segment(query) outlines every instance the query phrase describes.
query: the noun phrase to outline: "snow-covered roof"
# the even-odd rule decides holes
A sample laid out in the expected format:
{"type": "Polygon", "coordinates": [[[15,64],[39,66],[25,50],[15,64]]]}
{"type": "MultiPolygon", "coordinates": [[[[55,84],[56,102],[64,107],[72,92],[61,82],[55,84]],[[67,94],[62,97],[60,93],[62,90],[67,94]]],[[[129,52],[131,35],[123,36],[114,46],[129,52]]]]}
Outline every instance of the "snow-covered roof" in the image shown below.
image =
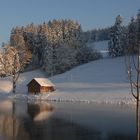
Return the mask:
{"type": "Polygon", "coordinates": [[[36,80],[40,86],[56,86],[47,78],[34,78],[34,80],[36,80]]]}

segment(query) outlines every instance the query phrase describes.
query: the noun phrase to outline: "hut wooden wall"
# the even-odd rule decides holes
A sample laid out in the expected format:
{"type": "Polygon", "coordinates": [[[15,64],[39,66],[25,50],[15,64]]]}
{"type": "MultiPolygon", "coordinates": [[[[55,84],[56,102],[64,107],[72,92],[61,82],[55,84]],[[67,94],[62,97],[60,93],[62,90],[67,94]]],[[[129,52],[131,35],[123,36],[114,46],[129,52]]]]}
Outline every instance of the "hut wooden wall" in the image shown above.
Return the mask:
{"type": "Polygon", "coordinates": [[[43,93],[50,92],[54,91],[54,87],[50,86],[49,87],[43,86],[41,87],[40,88],[40,92],[43,93]]]}
{"type": "Polygon", "coordinates": [[[33,79],[28,85],[28,92],[32,94],[40,93],[40,85],[33,79]]]}

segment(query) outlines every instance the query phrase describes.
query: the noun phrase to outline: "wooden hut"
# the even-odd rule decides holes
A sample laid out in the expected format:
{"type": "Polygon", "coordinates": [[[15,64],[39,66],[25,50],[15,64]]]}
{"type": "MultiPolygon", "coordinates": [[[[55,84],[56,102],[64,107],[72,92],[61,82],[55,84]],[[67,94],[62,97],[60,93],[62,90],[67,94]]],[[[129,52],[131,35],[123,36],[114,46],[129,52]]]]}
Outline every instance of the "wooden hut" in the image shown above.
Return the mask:
{"type": "Polygon", "coordinates": [[[47,78],[35,78],[33,79],[27,84],[28,88],[28,93],[31,94],[46,93],[51,92],[55,90],[55,85],[47,78]]]}

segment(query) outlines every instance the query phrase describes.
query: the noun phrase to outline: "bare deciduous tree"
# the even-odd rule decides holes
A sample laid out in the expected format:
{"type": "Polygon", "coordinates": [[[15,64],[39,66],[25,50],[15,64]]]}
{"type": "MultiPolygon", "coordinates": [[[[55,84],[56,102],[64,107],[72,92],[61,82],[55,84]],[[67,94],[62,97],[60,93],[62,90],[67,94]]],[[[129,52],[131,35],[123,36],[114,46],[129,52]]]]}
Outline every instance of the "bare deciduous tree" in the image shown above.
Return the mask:
{"type": "Polygon", "coordinates": [[[133,24],[134,25],[134,21],[132,24],[132,21],[129,27],[128,40],[128,46],[129,46],[126,51],[126,55],[125,60],[127,72],[128,78],[130,82],[131,92],[133,96],[136,100],[136,140],[140,140],[140,117],[139,113],[140,97],[140,10],[137,16],[137,18],[135,22],[136,27],[131,25],[133,24]],[[132,28],[136,28],[136,32],[134,32],[135,30],[132,28]]]}

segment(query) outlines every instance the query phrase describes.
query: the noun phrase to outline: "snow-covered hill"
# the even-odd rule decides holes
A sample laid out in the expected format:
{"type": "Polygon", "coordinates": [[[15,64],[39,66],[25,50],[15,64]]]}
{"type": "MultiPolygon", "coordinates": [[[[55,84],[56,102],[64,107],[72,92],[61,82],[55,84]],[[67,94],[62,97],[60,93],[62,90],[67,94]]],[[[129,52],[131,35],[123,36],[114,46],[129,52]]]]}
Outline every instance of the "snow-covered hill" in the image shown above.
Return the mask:
{"type": "MultiPolygon", "coordinates": [[[[125,72],[124,58],[122,57],[118,57],[120,58],[108,59],[110,58],[97,60],[77,67],[67,72],[50,78],[52,82],[56,85],[57,90],[56,91],[49,94],[49,96],[41,96],[38,98],[42,99],[46,100],[46,99],[50,100],[63,101],[80,101],[84,102],[107,103],[128,104],[132,104],[135,102],[133,98],[130,93],[130,91],[129,84],[127,80],[127,76],[125,72]]],[[[27,83],[34,77],[45,77],[45,73],[44,73],[40,70],[34,70],[36,71],[32,71],[21,74],[21,75],[18,82],[17,89],[18,92],[23,94],[27,93],[27,83]]],[[[0,79],[0,92],[3,93],[9,93],[12,87],[10,82],[8,78],[4,79],[0,79]]]]}
{"type": "Polygon", "coordinates": [[[81,101],[89,102],[108,103],[124,103],[129,104],[134,102],[133,98],[130,93],[129,85],[125,71],[124,59],[125,58],[121,57],[120,58],[108,59],[103,59],[99,60],[80,66],[65,73],[51,78],[54,83],[55,83],[57,87],[57,91],[51,94],[49,98],[50,99],[58,100],[58,99],[62,100],[81,101]]]}

